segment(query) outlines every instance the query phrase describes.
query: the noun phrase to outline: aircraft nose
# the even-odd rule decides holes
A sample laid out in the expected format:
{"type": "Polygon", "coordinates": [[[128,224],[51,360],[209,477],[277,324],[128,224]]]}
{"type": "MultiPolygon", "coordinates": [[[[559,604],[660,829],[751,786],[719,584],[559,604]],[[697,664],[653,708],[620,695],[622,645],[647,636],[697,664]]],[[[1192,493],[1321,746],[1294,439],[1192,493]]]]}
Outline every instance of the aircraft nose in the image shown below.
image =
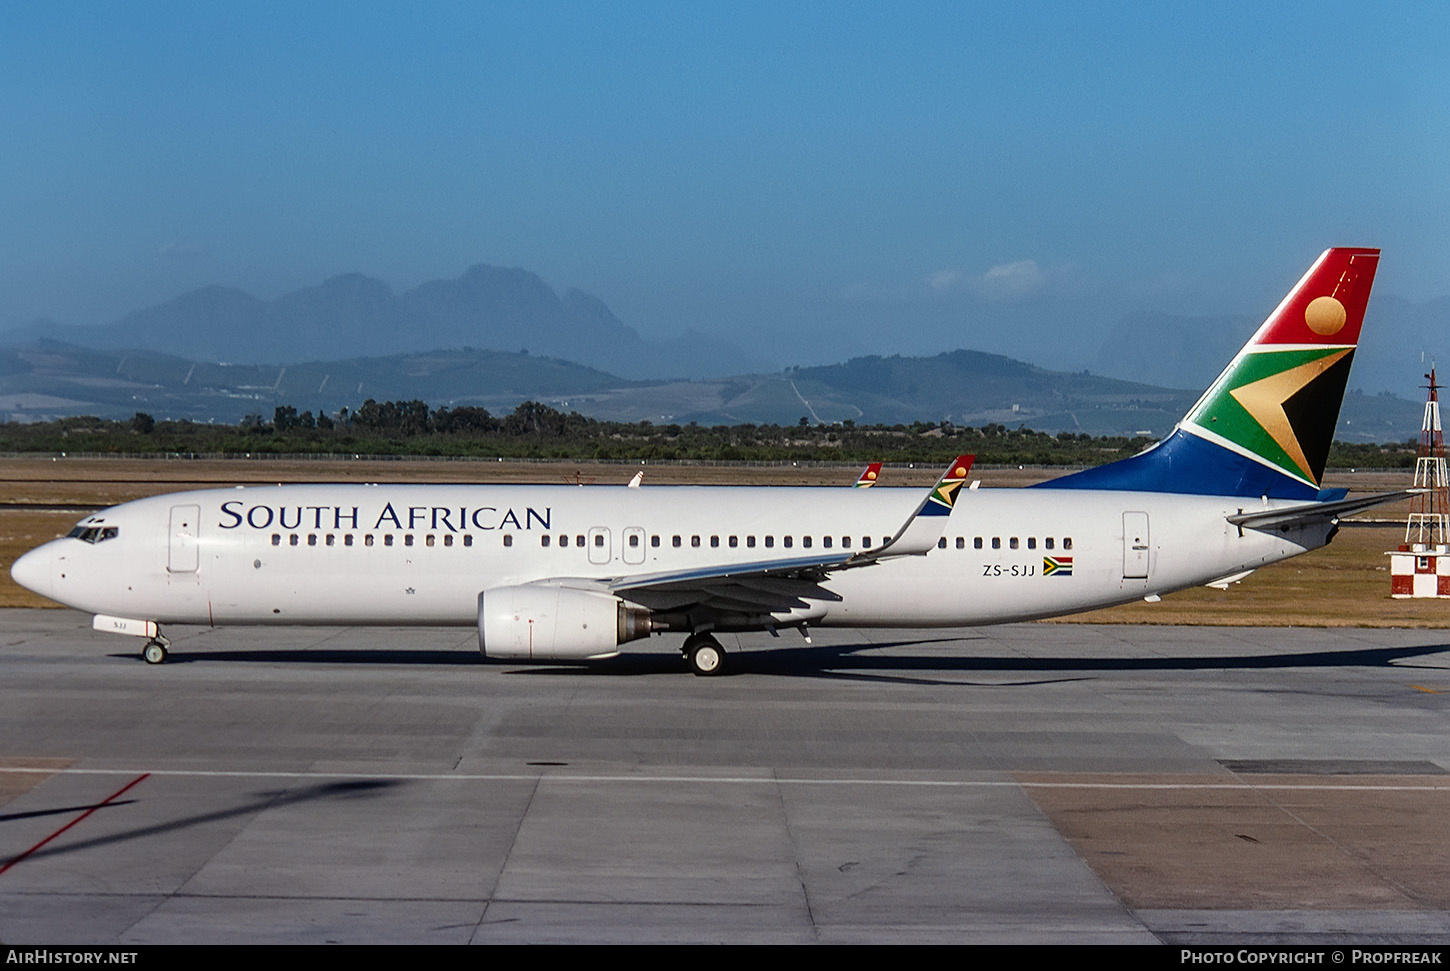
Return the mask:
{"type": "Polygon", "coordinates": [[[48,543],[24,554],[15,561],[11,569],[11,576],[17,584],[33,592],[47,597],[51,595],[53,577],[52,568],[52,544],[48,543]]]}

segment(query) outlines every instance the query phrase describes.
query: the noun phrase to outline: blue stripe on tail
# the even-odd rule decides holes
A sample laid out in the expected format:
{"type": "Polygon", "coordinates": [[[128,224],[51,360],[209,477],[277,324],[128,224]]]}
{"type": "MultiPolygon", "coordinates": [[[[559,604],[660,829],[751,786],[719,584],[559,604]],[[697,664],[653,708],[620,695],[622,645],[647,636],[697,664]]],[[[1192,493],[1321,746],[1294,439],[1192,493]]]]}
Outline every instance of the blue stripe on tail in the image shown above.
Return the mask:
{"type": "Polygon", "coordinates": [[[1343,490],[1319,490],[1268,466],[1182,430],[1175,430],[1170,436],[1151,448],[1133,457],[1038,484],[1035,488],[1140,491],[1182,494],[1280,498],[1312,501],[1342,497],[1343,490]]]}

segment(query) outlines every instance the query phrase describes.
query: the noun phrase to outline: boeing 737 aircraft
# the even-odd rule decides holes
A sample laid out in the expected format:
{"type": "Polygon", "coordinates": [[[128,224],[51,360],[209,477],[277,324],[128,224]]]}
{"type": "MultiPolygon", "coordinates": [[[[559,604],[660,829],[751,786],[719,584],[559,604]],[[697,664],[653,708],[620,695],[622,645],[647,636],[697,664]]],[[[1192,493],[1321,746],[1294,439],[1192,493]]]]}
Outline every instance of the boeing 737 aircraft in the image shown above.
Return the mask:
{"type": "Polygon", "coordinates": [[[1346,499],[1320,484],[1380,251],[1340,247],[1322,255],[1168,437],[1137,456],[1024,489],[963,489],[971,457],[958,458],[929,493],[900,488],[838,488],[413,485],[302,485],[198,491],[148,498],[104,510],[16,561],[11,574],[23,587],[95,616],[96,629],[148,638],[142,656],[156,664],[167,658],[161,624],[476,625],[484,655],[514,660],[607,658],[628,641],[658,633],[683,633],[683,653],[697,675],[721,672],[726,655],[715,633],[816,627],[919,627],[993,624],[1083,611],[1203,584],[1225,584],[1259,567],[1322,546],[1336,534],[1338,517],[1405,493],[1346,499]]]}

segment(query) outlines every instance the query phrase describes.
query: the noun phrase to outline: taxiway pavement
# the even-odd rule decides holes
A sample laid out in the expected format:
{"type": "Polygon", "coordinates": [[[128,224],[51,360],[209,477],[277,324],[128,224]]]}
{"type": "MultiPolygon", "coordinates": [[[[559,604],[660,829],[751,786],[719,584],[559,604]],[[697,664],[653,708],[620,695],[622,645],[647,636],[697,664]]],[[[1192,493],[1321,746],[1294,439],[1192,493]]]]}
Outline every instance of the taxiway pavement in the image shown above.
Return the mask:
{"type": "Polygon", "coordinates": [[[696,679],[663,639],[606,663],[552,667],[486,662],[469,630],[175,628],[167,665],[140,663],[137,641],[91,632],[87,615],[55,609],[0,611],[0,941],[9,944],[211,942],[1277,942],[1450,943],[1450,631],[1135,627],[1031,624],[976,630],[815,632],[812,646],[795,636],[728,638],[730,675],[696,679]]]}

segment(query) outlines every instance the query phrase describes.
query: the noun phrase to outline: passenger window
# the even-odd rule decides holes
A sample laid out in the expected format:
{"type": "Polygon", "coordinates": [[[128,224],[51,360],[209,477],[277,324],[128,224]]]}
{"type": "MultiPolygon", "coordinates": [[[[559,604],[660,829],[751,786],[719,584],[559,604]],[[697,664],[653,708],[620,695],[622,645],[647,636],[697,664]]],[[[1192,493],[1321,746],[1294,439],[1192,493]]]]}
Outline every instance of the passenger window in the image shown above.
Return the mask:
{"type": "Polygon", "coordinates": [[[728,538],[728,546],[731,548],[738,548],[738,537],[733,535],[728,538]]]}
{"type": "Polygon", "coordinates": [[[806,535],[802,541],[803,548],[812,548],[812,537],[806,535]]]}
{"type": "Polygon", "coordinates": [[[451,547],[453,544],[453,536],[450,534],[445,534],[443,537],[443,545],[446,547],[451,547]]]}
{"type": "Polygon", "coordinates": [[[559,547],[567,547],[569,544],[569,537],[566,535],[560,535],[558,542],[559,547]]]}
{"type": "Polygon", "coordinates": [[[344,537],[344,546],[350,547],[354,545],[354,538],[353,534],[346,534],[344,537]]]}
{"type": "Polygon", "coordinates": [[[545,534],[540,537],[541,541],[541,547],[546,548],[550,547],[551,538],[549,535],[545,534]]]}
{"type": "Polygon", "coordinates": [[[428,547],[433,547],[435,544],[435,537],[432,533],[425,536],[425,545],[428,547]]]}
{"type": "Polygon", "coordinates": [[[984,544],[983,543],[983,538],[979,536],[974,538],[973,544],[975,549],[982,549],[984,544]]]}
{"type": "Polygon", "coordinates": [[[364,537],[364,544],[366,547],[370,547],[374,545],[374,537],[370,534],[366,534],[364,537]]]}
{"type": "Polygon", "coordinates": [[[604,545],[604,538],[603,534],[598,534],[594,536],[594,544],[596,548],[602,548],[604,545]]]}
{"type": "Polygon", "coordinates": [[[413,534],[405,534],[404,539],[404,546],[410,547],[414,545],[414,538],[413,534]]]}
{"type": "Polygon", "coordinates": [[[1029,537],[1027,540],[1027,547],[1029,550],[1036,549],[1036,537],[1029,537]]]}
{"type": "Polygon", "coordinates": [[[639,536],[636,534],[631,534],[628,538],[628,545],[632,548],[637,548],[639,545],[639,536]]]}
{"type": "Polygon", "coordinates": [[[317,538],[316,534],[309,534],[308,539],[308,545],[315,547],[317,544],[317,538]]]}
{"type": "Polygon", "coordinates": [[[585,547],[585,539],[583,535],[576,535],[575,540],[575,545],[578,547],[585,547]]]}
{"type": "Polygon", "coordinates": [[[652,548],[658,548],[660,545],[660,535],[652,535],[650,544],[652,548]]]}
{"type": "Polygon", "coordinates": [[[720,540],[718,535],[712,535],[710,538],[710,544],[711,548],[718,548],[720,544],[720,540]]]}
{"type": "Polygon", "coordinates": [[[294,547],[299,545],[299,538],[297,534],[289,534],[289,545],[294,546],[294,547]]]}
{"type": "Polygon", "coordinates": [[[991,548],[996,550],[1001,548],[1001,541],[1000,537],[992,537],[991,548]]]}
{"type": "Polygon", "coordinates": [[[471,534],[465,534],[463,538],[463,545],[466,547],[471,547],[473,543],[471,534]]]}
{"type": "Polygon", "coordinates": [[[965,537],[957,536],[955,542],[956,548],[960,550],[965,548],[965,537]]]}
{"type": "Polygon", "coordinates": [[[701,545],[701,539],[699,535],[695,535],[691,537],[691,544],[692,548],[699,548],[701,545]]]}
{"type": "Polygon", "coordinates": [[[272,534],[271,541],[273,546],[281,546],[281,538],[280,534],[272,534]]]}
{"type": "Polygon", "coordinates": [[[1073,540],[1069,537],[1065,537],[1063,540],[1063,550],[1071,550],[1073,547],[1073,540]]]}
{"type": "Polygon", "coordinates": [[[832,548],[833,543],[833,539],[829,536],[825,536],[823,539],[823,547],[827,549],[832,548]]]}
{"type": "Polygon", "coordinates": [[[767,548],[773,548],[774,544],[774,540],[773,536],[767,535],[764,540],[764,546],[767,548]]]}
{"type": "Polygon", "coordinates": [[[384,534],[384,546],[390,547],[394,545],[394,539],[393,534],[384,534]]]}
{"type": "Polygon", "coordinates": [[[325,538],[325,545],[330,547],[335,545],[335,536],[332,534],[327,534],[325,538]]]}
{"type": "Polygon", "coordinates": [[[513,544],[513,538],[512,534],[504,534],[502,538],[502,545],[505,547],[511,547],[513,544]]]}
{"type": "Polygon", "coordinates": [[[1010,549],[1018,549],[1019,545],[1019,539],[1016,537],[1011,537],[1009,541],[1009,545],[1010,549]]]}
{"type": "Polygon", "coordinates": [[[1044,541],[1045,549],[1050,550],[1054,550],[1054,538],[1050,537],[1046,537],[1044,541]]]}
{"type": "Polygon", "coordinates": [[[947,540],[944,536],[939,538],[937,545],[939,549],[947,549],[947,540]]]}
{"type": "Polygon", "coordinates": [[[847,536],[843,536],[841,542],[843,549],[850,549],[852,545],[851,537],[847,536]]]}
{"type": "Polygon", "coordinates": [[[786,548],[791,548],[793,544],[793,537],[786,535],[788,536],[783,537],[783,546],[786,548]]]}
{"type": "Polygon", "coordinates": [[[682,538],[678,535],[674,535],[672,538],[672,546],[675,548],[680,548],[682,545],[682,538]]]}
{"type": "Polygon", "coordinates": [[[747,548],[754,548],[756,545],[756,537],[752,535],[748,535],[746,539],[746,544],[747,548]]]}

